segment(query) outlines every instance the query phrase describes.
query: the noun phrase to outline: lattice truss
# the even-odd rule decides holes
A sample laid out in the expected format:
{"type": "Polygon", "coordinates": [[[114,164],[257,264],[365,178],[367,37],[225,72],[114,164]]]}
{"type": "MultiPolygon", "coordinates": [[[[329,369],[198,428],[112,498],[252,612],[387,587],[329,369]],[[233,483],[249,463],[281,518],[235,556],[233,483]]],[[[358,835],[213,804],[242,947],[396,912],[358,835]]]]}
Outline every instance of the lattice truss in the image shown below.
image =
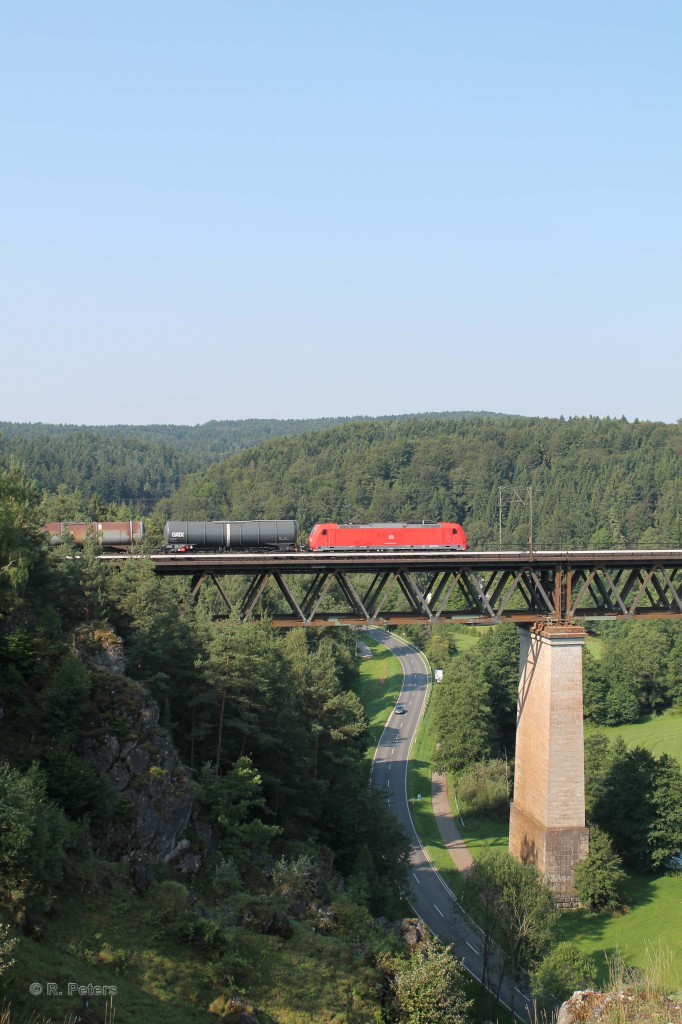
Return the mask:
{"type": "Polygon", "coordinates": [[[352,624],[380,622],[384,623],[493,622],[505,619],[526,623],[543,617],[561,620],[594,616],[626,618],[638,616],[661,617],[682,615],[682,569],[671,567],[585,567],[562,569],[538,568],[530,565],[486,571],[461,566],[423,573],[400,568],[370,574],[329,568],[309,574],[267,570],[244,576],[220,576],[214,573],[197,574],[191,581],[195,598],[206,580],[214,582],[228,615],[236,612],[243,619],[271,618],[275,625],[321,625],[345,622],[352,624]]]}

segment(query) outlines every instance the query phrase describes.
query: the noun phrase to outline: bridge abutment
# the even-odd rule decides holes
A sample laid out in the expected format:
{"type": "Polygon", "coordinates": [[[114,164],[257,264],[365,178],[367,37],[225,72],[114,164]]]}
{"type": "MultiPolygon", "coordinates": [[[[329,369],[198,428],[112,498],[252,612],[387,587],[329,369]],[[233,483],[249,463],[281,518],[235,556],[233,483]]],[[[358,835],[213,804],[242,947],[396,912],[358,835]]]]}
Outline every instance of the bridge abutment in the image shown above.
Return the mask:
{"type": "Polygon", "coordinates": [[[570,906],[578,904],[574,886],[574,866],[588,854],[588,831],[585,824],[582,656],[585,634],[583,627],[546,624],[529,629],[519,629],[521,639],[514,794],[511,807],[509,845],[510,853],[524,864],[533,864],[543,873],[554,892],[559,906],[570,906]]]}

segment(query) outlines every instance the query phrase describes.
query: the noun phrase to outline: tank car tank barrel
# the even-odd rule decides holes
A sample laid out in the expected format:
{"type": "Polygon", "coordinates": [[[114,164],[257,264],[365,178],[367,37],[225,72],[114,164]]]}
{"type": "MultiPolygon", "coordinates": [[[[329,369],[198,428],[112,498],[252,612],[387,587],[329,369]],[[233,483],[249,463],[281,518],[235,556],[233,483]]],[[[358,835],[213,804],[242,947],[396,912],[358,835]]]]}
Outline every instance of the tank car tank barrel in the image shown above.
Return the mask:
{"type": "Polygon", "coordinates": [[[273,520],[269,521],[167,521],[164,532],[164,541],[167,546],[189,546],[201,548],[221,548],[233,550],[251,548],[290,547],[294,545],[297,535],[297,523],[291,520],[273,520]]]}
{"type": "Polygon", "coordinates": [[[46,524],[41,528],[49,535],[51,546],[61,543],[64,535],[69,534],[73,543],[77,546],[83,546],[87,536],[91,536],[103,547],[130,547],[135,542],[141,540],[144,534],[144,527],[141,521],[128,520],[119,522],[54,522],[46,524]]]}

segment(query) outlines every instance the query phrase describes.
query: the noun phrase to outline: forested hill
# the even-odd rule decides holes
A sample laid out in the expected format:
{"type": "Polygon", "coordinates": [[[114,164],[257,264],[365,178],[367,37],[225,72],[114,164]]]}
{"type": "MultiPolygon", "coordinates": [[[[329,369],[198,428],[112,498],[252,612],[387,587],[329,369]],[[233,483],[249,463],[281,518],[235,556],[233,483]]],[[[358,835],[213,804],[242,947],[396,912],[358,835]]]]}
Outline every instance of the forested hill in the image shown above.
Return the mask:
{"type": "MultiPolygon", "coordinates": [[[[62,424],[0,422],[0,466],[7,466],[11,458],[20,464],[41,489],[56,491],[59,487],[81,491],[86,498],[96,494],[105,502],[126,502],[141,511],[148,510],[160,497],[169,495],[187,474],[275,437],[300,435],[352,422],[369,422],[369,417],[326,417],[317,419],[259,419],[212,421],[194,426],[174,425],[137,425],[85,426],[62,424]]],[[[414,418],[434,419],[500,418],[502,413],[453,411],[417,414],[414,418]]],[[[408,416],[379,417],[378,422],[404,421],[408,416]]]]}
{"type": "MultiPolygon", "coordinates": [[[[295,438],[278,438],[187,478],[179,491],[158,510],[179,518],[247,518],[296,517],[305,529],[316,521],[462,521],[472,547],[498,547],[498,487],[510,483],[521,489],[532,485],[536,547],[682,547],[682,426],[595,418],[563,420],[508,417],[504,419],[414,419],[351,424],[295,438]]],[[[504,511],[503,546],[527,547],[529,514],[520,503],[511,503],[504,511]]]]}

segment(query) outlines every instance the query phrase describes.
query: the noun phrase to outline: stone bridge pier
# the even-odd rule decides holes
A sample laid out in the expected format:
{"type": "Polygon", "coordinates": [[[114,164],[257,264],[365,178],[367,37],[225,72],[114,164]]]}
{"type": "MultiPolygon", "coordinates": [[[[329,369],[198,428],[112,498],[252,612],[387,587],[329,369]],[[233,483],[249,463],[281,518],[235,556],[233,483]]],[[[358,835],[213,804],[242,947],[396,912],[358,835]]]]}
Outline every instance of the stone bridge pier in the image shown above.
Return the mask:
{"type": "Polygon", "coordinates": [[[553,890],[559,906],[576,906],[578,902],[574,886],[574,867],[588,854],[588,833],[585,822],[582,660],[585,631],[579,626],[542,624],[530,629],[519,629],[521,640],[514,793],[511,806],[509,843],[510,853],[523,864],[533,864],[543,873],[553,890]]]}

